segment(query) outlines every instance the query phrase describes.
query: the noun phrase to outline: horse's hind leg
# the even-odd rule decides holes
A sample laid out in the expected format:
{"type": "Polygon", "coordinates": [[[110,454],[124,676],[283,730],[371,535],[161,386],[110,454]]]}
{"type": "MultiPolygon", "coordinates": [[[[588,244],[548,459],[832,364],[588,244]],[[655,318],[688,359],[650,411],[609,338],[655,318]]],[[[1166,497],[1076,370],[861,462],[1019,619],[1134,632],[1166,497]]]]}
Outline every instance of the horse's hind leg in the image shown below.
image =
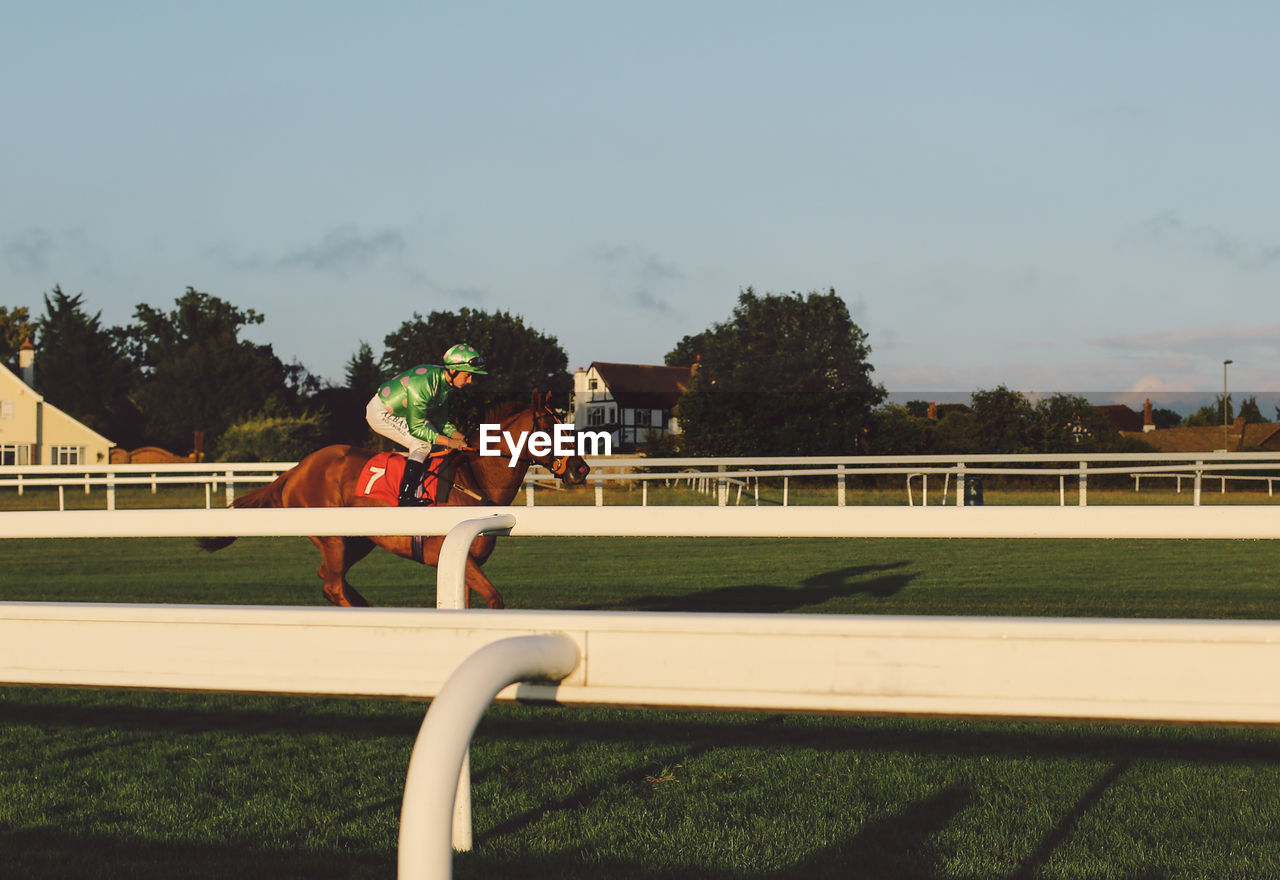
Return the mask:
{"type": "MultiPolygon", "coordinates": [[[[504,600],[495,586],[483,572],[473,555],[469,555],[466,562],[465,581],[468,592],[468,607],[470,598],[469,594],[474,591],[483,599],[488,607],[494,609],[501,609],[505,607],[504,600]]],[[[411,539],[407,537],[377,537],[374,541],[396,555],[414,560],[411,539]]],[[[440,536],[425,537],[422,544],[422,560],[416,560],[433,567],[438,565],[439,557],[444,538],[440,536]]],[[[494,540],[486,536],[482,536],[477,541],[494,540]]]]}
{"type": "Polygon", "coordinates": [[[321,550],[322,562],[316,573],[324,582],[324,595],[332,604],[343,607],[367,607],[370,603],[346,581],[345,576],[350,567],[370,552],[374,545],[367,538],[313,537],[309,539],[321,550]]]}

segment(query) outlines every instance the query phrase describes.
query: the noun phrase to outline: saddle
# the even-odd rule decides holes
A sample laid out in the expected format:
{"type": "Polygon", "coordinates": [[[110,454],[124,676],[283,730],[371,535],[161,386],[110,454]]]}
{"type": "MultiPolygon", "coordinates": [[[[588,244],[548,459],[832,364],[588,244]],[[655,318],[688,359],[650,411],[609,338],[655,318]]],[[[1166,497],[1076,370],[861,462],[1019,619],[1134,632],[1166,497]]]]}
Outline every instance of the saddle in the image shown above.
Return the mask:
{"type": "MultiPolygon", "coordinates": [[[[357,477],[356,497],[375,499],[393,507],[397,504],[400,484],[405,470],[406,456],[395,452],[384,452],[376,455],[368,461],[357,477]]],[[[449,497],[459,459],[453,450],[433,454],[428,457],[421,481],[415,492],[414,496],[423,506],[446,503],[449,497]]]]}

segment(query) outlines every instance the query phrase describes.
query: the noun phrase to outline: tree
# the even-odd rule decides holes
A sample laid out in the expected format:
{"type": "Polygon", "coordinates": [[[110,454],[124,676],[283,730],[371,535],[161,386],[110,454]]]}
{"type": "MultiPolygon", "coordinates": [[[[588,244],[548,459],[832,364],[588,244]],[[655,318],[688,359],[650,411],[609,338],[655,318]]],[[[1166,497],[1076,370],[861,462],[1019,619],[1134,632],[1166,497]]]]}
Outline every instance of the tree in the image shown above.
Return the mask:
{"type": "Polygon", "coordinates": [[[356,352],[347,362],[345,366],[346,387],[350,389],[357,395],[371,398],[383,381],[383,372],[368,342],[362,340],[356,352]]]}
{"type": "Polygon", "coordinates": [[[1121,435],[1109,419],[1083,397],[1058,393],[1039,401],[1035,407],[1037,451],[1043,453],[1108,451],[1114,448],[1121,435]]]}
{"type": "Polygon", "coordinates": [[[1037,420],[1034,408],[1024,395],[1002,384],[995,389],[975,391],[971,397],[971,413],[966,440],[969,451],[1000,454],[1032,453],[1037,451],[1037,420]]]}
{"type": "Polygon", "coordinates": [[[0,362],[14,371],[18,368],[18,354],[20,347],[24,341],[36,335],[36,325],[29,320],[28,308],[24,307],[14,307],[11,311],[8,307],[0,306],[0,362]]]}
{"type": "Polygon", "coordinates": [[[925,454],[933,452],[933,421],[922,413],[913,412],[910,402],[905,406],[887,403],[874,410],[869,439],[870,451],[878,455],[902,455],[925,454]]]}
{"type": "Polygon", "coordinates": [[[557,407],[567,409],[572,385],[567,356],[553,336],[546,335],[526,325],[521,317],[505,311],[490,313],[463,307],[457,312],[431,312],[425,320],[417,312],[395,332],[385,337],[382,373],[370,395],[381,382],[401,371],[422,363],[439,364],[447,350],[457,343],[470,343],[485,359],[487,376],[478,376],[472,387],[453,396],[451,412],[454,423],[464,430],[479,424],[485,409],[510,399],[528,399],[534,390],[551,390],[557,407]]]}
{"type": "Polygon", "coordinates": [[[1263,422],[1264,420],[1256,400],[1256,396],[1251,396],[1242,400],[1239,415],[1245,418],[1247,423],[1255,424],[1263,422]]]}
{"type": "Polygon", "coordinates": [[[851,320],[846,305],[836,292],[759,296],[749,288],[741,292],[730,320],[681,340],[667,357],[667,363],[692,358],[700,365],[678,404],[683,450],[699,455],[798,455],[850,453],[861,450],[872,423],[872,411],[886,396],[883,387],[872,383],[866,334],[851,320]]]}
{"type": "Polygon", "coordinates": [[[104,329],[101,325],[101,312],[88,316],[82,306],[83,293],[68,297],[56,284],[51,293],[44,296],[46,312],[36,323],[40,344],[35,353],[34,367],[38,388],[49,402],[100,434],[123,446],[135,446],[141,437],[139,413],[130,396],[137,374],[119,344],[119,328],[104,329]]]}
{"type": "Polygon", "coordinates": [[[1183,421],[1183,426],[1188,427],[1220,426],[1233,420],[1234,412],[1231,395],[1228,394],[1225,399],[1226,413],[1225,418],[1223,413],[1224,399],[1222,395],[1215,395],[1215,403],[1200,408],[1188,415],[1183,421]]]}
{"type": "Polygon", "coordinates": [[[253,310],[242,310],[221,299],[189,287],[175,302],[177,307],[168,314],[143,303],[136,307],[135,322],[126,332],[125,341],[142,377],[136,398],[144,414],[147,433],[151,441],[175,450],[187,449],[195,431],[205,432],[209,447],[215,447],[217,439],[231,424],[268,410],[291,412],[298,407],[298,392],[306,377],[286,366],[275,356],[270,345],[259,345],[239,338],[240,330],[248,325],[260,324],[265,318],[253,310]]]}
{"type": "Polygon", "coordinates": [[[1152,411],[1152,422],[1157,429],[1163,429],[1177,427],[1182,423],[1182,416],[1175,411],[1167,408],[1155,407],[1152,411]]]}

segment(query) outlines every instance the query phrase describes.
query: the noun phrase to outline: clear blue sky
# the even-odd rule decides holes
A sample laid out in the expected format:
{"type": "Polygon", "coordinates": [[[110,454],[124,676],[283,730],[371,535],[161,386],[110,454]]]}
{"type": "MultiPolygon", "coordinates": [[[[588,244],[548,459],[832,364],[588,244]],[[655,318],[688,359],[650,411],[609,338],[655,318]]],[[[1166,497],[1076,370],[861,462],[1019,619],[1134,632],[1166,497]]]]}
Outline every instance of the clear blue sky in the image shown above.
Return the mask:
{"type": "Polygon", "coordinates": [[[247,335],[333,380],[363,339],[375,347],[413,313],[463,307],[510,310],[561,342],[574,368],[596,360],[658,362],[681,337],[728,318],[741,287],[768,293],[836,289],[868,335],[877,378],[892,392],[967,391],[1001,385],[1042,392],[1220,390],[1223,358],[1232,358],[1231,389],[1278,392],[1280,243],[1280,5],[1263,2],[882,3],[854,2],[240,2],[209,3],[44,1],[7,3],[1,35],[0,303],[43,313],[42,295],[58,283],[113,325],[127,323],[137,302],[168,309],[188,284],[268,317],[247,335]]]}

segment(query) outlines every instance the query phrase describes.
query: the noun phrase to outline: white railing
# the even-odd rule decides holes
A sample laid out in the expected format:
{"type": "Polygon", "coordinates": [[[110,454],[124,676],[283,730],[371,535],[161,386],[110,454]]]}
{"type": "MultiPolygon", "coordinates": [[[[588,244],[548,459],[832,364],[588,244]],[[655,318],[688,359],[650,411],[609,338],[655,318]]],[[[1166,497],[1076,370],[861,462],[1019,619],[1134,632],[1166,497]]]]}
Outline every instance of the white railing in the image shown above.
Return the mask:
{"type": "Polygon", "coordinates": [[[160,485],[187,485],[205,487],[205,509],[213,508],[213,494],[221,483],[225,491],[225,506],[234,501],[236,484],[257,484],[273,481],[275,477],[294,466],[291,462],[267,462],[263,463],[182,463],[83,465],[37,465],[0,468],[0,488],[14,488],[20,497],[29,489],[56,487],[58,491],[58,510],[64,510],[66,505],[65,491],[69,488],[82,488],[87,495],[94,486],[105,490],[106,510],[116,509],[116,489],[123,486],[138,485],[149,486],[153,496],[160,485]]]}
{"type": "MultiPolygon", "coordinates": [[[[452,810],[454,831],[469,821],[466,746],[484,705],[493,697],[580,704],[1000,717],[1280,724],[1280,684],[1251,674],[1280,662],[1280,622],[990,619],[868,616],[422,610],[0,603],[0,682],[345,695],[437,697],[424,723],[406,778],[399,858],[401,876],[450,876],[449,834],[442,829],[452,810]],[[517,683],[533,678],[558,679],[558,684],[517,683]]],[[[437,602],[447,606],[461,581],[466,549],[477,534],[919,537],[1280,538],[1280,514],[1272,507],[1141,507],[1077,508],[724,508],[537,508],[451,509],[170,510],[0,513],[0,538],[448,533],[437,577],[437,602]]]]}
{"type": "MultiPolygon", "coordinates": [[[[588,457],[596,506],[604,506],[604,486],[610,483],[640,483],[642,506],[648,506],[650,483],[681,484],[713,496],[719,506],[744,504],[744,493],[750,491],[749,502],[760,505],[760,481],[781,481],[781,506],[790,506],[791,481],[796,478],[835,478],[836,506],[846,505],[849,477],[898,476],[904,478],[908,507],[917,503],[913,484],[921,482],[921,505],[928,505],[928,477],[943,478],[942,503],[963,504],[966,477],[1013,476],[1057,480],[1059,504],[1088,505],[1088,476],[1125,475],[1134,478],[1134,491],[1140,491],[1142,479],[1176,478],[1179,493],[1184,478],[1193,482],[1193,505],[1199,505],[1203,480],[1217,481],[1221,492],[1226,492],[1227,481],[1266,482],[1269,496],[1280,469],[1280,453],[1150,453],[1075,454],[973,455],[657,458],[632,456],[588,457]],[[1068,481],[1074,482],[1074,491],[1068,492],[1068,481]],[[946,499],[953,486],[952,501],[946,499]]],[[[115,488],[127,485],[149,485],[154,494],[158,485],[183,484],[205,487],[205,508],[213,507],[213,495],[222,485],[227,506],[234,499],[237,486],[261,484],[294,465],[288,461],[263,463],[235,463],[25,466],[0,468],[0,489],[13,488],[20,494],[37,487],[58,487],[60,510],[65,508],[65,488],[104,487],[107,509],[115,509],[115,488]]],[[[533,468],[525,479],[525,506],[535,504],[535,487],[554,487],[555,480],[545,469],[533,468]]]]}

